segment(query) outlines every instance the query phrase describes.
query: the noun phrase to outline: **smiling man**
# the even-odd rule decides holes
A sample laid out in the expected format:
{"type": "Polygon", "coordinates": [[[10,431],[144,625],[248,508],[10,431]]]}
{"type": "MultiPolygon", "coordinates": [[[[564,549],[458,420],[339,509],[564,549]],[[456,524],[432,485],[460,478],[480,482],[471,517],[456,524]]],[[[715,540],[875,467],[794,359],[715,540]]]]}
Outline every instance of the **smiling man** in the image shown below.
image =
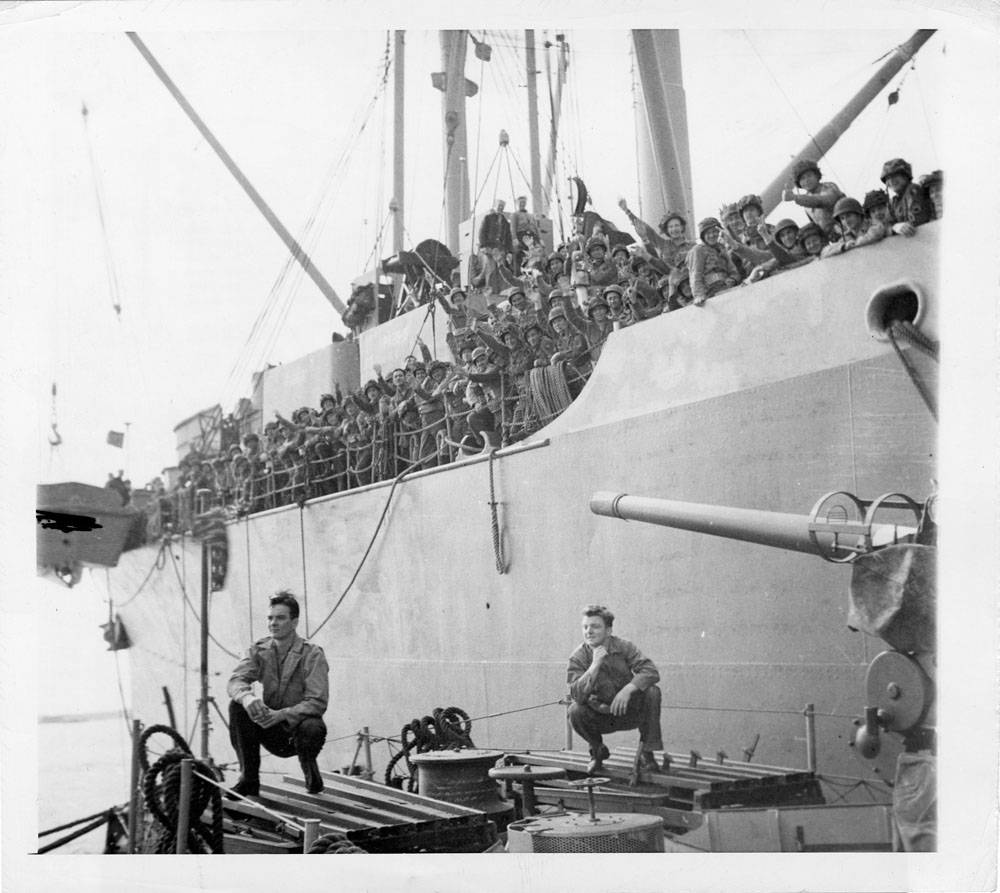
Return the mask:
{"type": "Polygon", "coordinates": [[[315,759],[325,743],[327,730],[322,717],[328,702],[328,665],[322,649],[301,639],[296,632],[299,613],[299,604],[290,592],[281,591],[269,600],[268,627],[270,635],[255,642],[232,673],[227,688],[230,698],[230,739],[239,759],[242,774],[232,790],[246,797],[259,795],[260,745],[278,757],[298,756],[308,791],[315,794],[323,790],[323,782],[315,759]],[[263,690],[260,698],[250,686],[259,681],[263,690]]]}
{"type": "Polygon", "coordinates": [[[614,616],[604,605],[590,605],[583,610],[583,642],[570,657],[567,675],[572,701],[569,709],[570,721],[575,731],[589,743],[591,759],[586,772],[592,775],[599,773],[609,752],[603,741],[602,734],[638,728],[640,732],[640,767],[655,772],[657,765],[653,751],[663,747],[660,726],[661,693],[657,684],[660,676],[655,665],[631,642],[611,634],[614,616]]]}

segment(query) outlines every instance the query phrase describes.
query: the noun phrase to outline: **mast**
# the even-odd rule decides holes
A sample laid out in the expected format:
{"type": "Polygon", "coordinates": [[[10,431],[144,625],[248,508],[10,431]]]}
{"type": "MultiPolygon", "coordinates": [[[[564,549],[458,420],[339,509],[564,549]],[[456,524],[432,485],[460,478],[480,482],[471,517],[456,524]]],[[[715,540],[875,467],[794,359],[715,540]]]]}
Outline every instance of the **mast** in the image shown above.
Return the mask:
{"type": "Polygon", "coordinates": [[[294,238],[191,105],[137,34],[133,32],[126,32],[127,36],[217,155],[284,243],[297,261],[337,311],[342,314],[346,311],[346,307],[330,284],[313,263],[310,257],[294,238]]]}
{"type": "Polygon", "coordinates": [[[558,129],[561,109],[562,89],[566,76],[566,71],[568,67],[568,47],[563,34],[556,34],[556,41],[559,47],[559,52],[555,86],[553,91],[548,49],[553,45],[546,40],[546,71],[549,83],[551,107],[550,134],[549,152],[546,167],[544,198],[545,202],[545,212],[551,216],[549,197],[552,193],[555,170],[557,151],[558,129]]]}
{"type": "Polygon", "coordinates": [[[819,161],[832,147],[860,114],[936,31],[932,29],[917,30],[906,42],[895,48],[891,55],[875,74],[829,123],[812,138],[804,146],[761,193],[764,215],[769,214],[780,202],[784,187],[791,182],[794,166],[801,160],[819,161]]]}
{"type": "Polygon", "coordinates": [[[403,250],[403,239],[405,196],[404,143],[405,129],[404,112],[405,32],[397,29],[394,35],[395,39],[394,60],[394,118],[393,141],[394,150],[393,159],[393,211],[394,215],[393,228],[393,251],[395,255],[403,250]]]}
{"type": "Polygon", "coordinates": [[[526,72],[527,82],[529,142],[532,212],[536,214],[542,213],[542,195],[541,190],[537,87],[537,79],[534,30],[525,30],[526,52],[526,72]]]}
{"type": "Polygon", "coordinates": [[[445,131],[444,183],[445,187],[446,223],[445,241],[450,251],[457,255],[459,251],[459,229],[461,222],[469,216],[469,192],[467,166],[466,96],[475,94],[478,88],[464,77],[467,46],[467,31],[463,30],[440,31],[442,59],[444,69],[443,88],[443,107],[445,131]]]}
{"type": "Polygon", "coordinates": [[[668,210],[681,212],[690,222],[693,218],[693,200],[685,98],[682,76],[679,32],[675,30],[643,30],[631,31],[640,89],[636,112],[640,193],[640,207],[645,220],[656,221],[668,210]]]}

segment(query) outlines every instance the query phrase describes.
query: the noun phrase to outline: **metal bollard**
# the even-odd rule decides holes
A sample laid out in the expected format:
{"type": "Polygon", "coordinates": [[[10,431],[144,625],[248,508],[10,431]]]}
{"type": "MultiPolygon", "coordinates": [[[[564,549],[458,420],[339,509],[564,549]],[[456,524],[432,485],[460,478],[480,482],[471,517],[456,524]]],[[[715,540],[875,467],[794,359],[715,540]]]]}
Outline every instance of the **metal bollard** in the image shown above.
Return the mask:
{"type": "Polygon", "coordinates": [[[130,781],[130,792],[128,812],[128,845],[127,852],[133,855],[136,851],[136,837],[138,829],[138,803],[139,771],[140,767],[138,743],[141,733],[141,722],[133,719],[132,728],[132,755],[130,781]]]}
{"type": "Polygon", "coordinates": [[[303,853],[307,855],[319,836],[319,832],[320,820],[309,818],[303,820],[304,831],[303,842],[303,853]]]}
{"type": "Polygon", "coordinates": [[[180,764],[180,787],[178,807],[178,817],[176,847],[176,854],[187,854],[187,842],[190,824],[190,807],[192,780],[193,764],[192,758],[184,758],[180,764]]]}
{"type": "Polygon", "coordinates": [[[567,706],[565,720],[566,727],[565,750],[572,751],[573,747],[573,727],[570,719],[569,708],[572,703],[571,699],[567,698],[563,703],[567,706]]]}

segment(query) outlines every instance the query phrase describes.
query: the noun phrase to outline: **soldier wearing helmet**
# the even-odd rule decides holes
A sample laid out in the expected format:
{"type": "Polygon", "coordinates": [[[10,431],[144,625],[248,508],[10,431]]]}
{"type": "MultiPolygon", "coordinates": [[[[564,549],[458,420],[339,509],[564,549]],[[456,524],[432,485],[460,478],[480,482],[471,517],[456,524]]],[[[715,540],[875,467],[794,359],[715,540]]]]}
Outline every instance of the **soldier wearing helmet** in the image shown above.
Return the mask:
{"type": "Polygon", "coordinates": [[[819,226],[828,237],[833,229],[834,221],[833,210],[838,200],[843,197],[843,193],[834,182],[821,182],[822,174],[816,162],[804,158],[795,164],[793,171],[794,187],[786,186],[782,194],[783,201],[791,201],[804,208],[809,220],[819,226]]]}
{"type": "Polygon", "coordinates": [[[887,230],[887,235],[892,233],[891,211],[889,205],[889,198],[886,192],[882,190],[872,190],[866,193],[862,205],[863,210],[867,217],[882,224],[887,230]]]}
{"type": "Polygon", "coordinates": [[[694,305],[702,306],[708,298],[736,285],[740,279],[732,259],[720,241],[722,228],[718,218],[708,217],[699,222],[698,228],[700,243],[690,250],[687,259],[694,305]]]}
{"type": "Polygon", "coordinates": [[[588,293],[593,297],[605,286],[616,282],[618,277],[618,267],[607,255],[607,244],[601,236],[593,236],[586,242],[586,257],[583,266],[588,275],[589,281],[588,293]]]}
{"type": "Polygon", "coordinates": [[[743,223],[743,231],[741,235],[741,241],[745,246],[759,250],[766,250],[769,232],[764,223],[763,201],[757,194],[749,194],[740,198],[736,206],[743,223]]]}
{"type": "Polygon", "coordinates": [[[658,230],[639,218],[628,207],[626,201],[623,197],[618,201],[619,206],[628,217],[634,229],[650,253],[659,258],[667,265],[668,270],[683,263],[687,253],[695,244],[686,236],[686,221],[683,215],[675,211],[669,211],[660,219],[658,230]]]}
{"type": "Polygon", "coordinates": [[[590,369],[589,346],[584,336],[570,326],[566,310],[561,306],[555,306],[549,311],[548,320],[552,335],[552,339],[555,350],[551,359],[552,364],[562,361],[572,362],[575,367],[581,371],[590,369]]]}
{"type": "Polygon", "coordinates": [[[810,222],[798,230],[797,242],[805,256],[812,258],[818,258],[821,254],[823,249],[826,244],[826,236],[821,228],[810,222]]]}
{"type": "Polygon", "coordinates": [[[923,187],[913,181],[911,165],[902,158],[887,160],[883,166],[880,178],[889,191],[889,205],[893,232],[911,236],[915,234],[915,228],[931,220],[931,206],[923,187]]]}
{"type": "Polygon", "coordinates": [[[620,290],[618,285],[610,285],[588,302],[586,309],[586,320],[571,313],[567,318],[569,324],[583,336],[590,347],[590,359],[595,364],[600,356],[604,342],[614,329],[614,323],[609,317],[609,305],[605,296],[608,290],[620,290]]]}
{"type": "Polygon", "coordinates": [[[931,207],[931,213],[932,219],[940,219],[943,215],[943,175],[941,170],[935,170],[928,174],[921,177],[919,183],[924,189],[927,194],[931,207]]]}
{"type": "Polygon", "coordinates": [[[863,206],[855,198],[844,197],[839,200],[834,208],[835,223],[841,235],[840,241],[829,245],[822,252],[823,257],[843,252],[879,241],[886,236],[886,229],[880,222],[870,220],[865,216],[863,206]]]}

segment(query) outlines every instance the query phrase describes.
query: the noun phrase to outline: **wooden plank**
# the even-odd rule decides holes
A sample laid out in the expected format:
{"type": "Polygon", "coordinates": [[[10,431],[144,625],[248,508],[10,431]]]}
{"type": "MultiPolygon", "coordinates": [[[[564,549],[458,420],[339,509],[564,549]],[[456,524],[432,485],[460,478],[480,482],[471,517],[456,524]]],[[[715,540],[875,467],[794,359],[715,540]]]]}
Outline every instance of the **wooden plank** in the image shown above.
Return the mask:
{"type": "MultiPolygon", "coordinates": [[[[354,776],[343,775],[322,771],[321,774],[325,781],[329,780],[346,789],[352,789],[383,799],[390,797],[397,802],[408,803],[457,816],[479,815],[479,812],[460,805],[446,802],[386,786],[354,776]]],[[[300,784],[304,783],[296,779],[288,779],[300,784]]]]}

